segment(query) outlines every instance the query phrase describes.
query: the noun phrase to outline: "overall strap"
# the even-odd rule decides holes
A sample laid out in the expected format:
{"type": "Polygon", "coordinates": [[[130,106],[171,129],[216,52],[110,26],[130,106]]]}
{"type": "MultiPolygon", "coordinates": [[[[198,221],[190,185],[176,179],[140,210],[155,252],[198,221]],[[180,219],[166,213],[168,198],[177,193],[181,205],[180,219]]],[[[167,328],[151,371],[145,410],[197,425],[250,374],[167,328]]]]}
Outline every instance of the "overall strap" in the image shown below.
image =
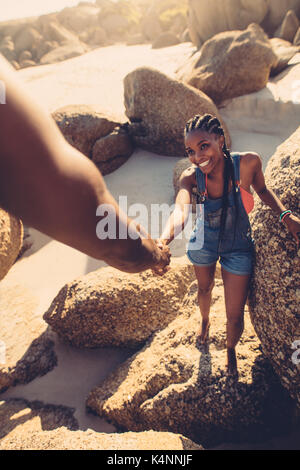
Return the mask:
{"type": "Polygon", "coordinates": [[[235,180],[237,187],[241,186],[240,185],[240,155],[237,153],[231,153],[231,154],[233,161],[234,166],[235,180]]]}
{"type": "Polygon", "coordinates": [[[196,170],[197,191],[197,203],[203,203],[207,197],[208,196],[207,189],[207,176],[205,176],[201,170],[197,167],[196,170]]]}

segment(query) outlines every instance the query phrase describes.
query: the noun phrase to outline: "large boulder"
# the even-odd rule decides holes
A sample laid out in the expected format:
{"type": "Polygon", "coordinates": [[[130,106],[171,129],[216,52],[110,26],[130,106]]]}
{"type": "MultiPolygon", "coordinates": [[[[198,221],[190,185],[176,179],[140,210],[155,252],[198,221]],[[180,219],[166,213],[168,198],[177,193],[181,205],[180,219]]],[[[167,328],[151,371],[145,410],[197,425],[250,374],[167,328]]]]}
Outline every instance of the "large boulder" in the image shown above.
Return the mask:
{"type": "Polygon", "coordinates": [[[210,98],[200,91],[192,87],[179,82],[151,68],[141,67],[128,74],[124,80],[125,103],[126,113],[131,122],[130,131],[136,144],[142,148],[160,154],[172,156],[183,156],[185,152],[184,143],[184,128],[187,121],[195,115],[209,113],[218,117],[222,123],[225,133],[228,147],[230,144],[230,137],[226,127],[216,107],[210,98]]]}
{"type": "Polygon", "coordinates": [[[286,15],[280,28],[279,32],[278,37],[284,40],[288,41],[292,43],[299,27],[299,21],[294,11],[293,10],[289,10],[286,15]]]}
{"type": "Polygon", "coordinates": [[[4,278],[7,273],[14,263],[20,251],[22,245],[23,237],[23,227],[21,221],[17,218],[8,213],[0,208],[0,280],[4,278]]]}
{"type": "Polygon", "coordinates": [[[42,40],[42,36],[41,35],[35,28],[26,26],[26,27],[21,30],[16,36],[17,37],[14,38],[15,50],[18,56],[22,51],[26,50],[31,51],[35,48],[40,44],[42,40]]]}
{"type": "Polygon", "coordinates": [[[293,10],[299,18],[300,16],[300,0],[268,0],[268,11],[261,25],[266,32],[271,36],[276,32],[277,28],[281,25],[283,20],[286,15],[287,11],[293,10]]]}
{"type": "Polygon", "coordinates": [[[291,59],[300,51],[300,47],[293,45],[289,42],[279,38],[273,38],[270,40],[273,50],[277,57],[277,61],[272,67],[271,72],[271,76],[275,76],[282,72],[282,71],[286,69],[291,59]]]}
{"type": "Polygon", "coordinates": [[[77,35],[76,35],[64,27],[51,17],[45,17],[41,23],[41,27],[43,32],[43,36],[44,40],[51,41],[55,41],[62,45],[69,43],[74,43],[79,42],[77,35]]]}
{"type": "Polygon", "coordinates": [[[47,330],[47,326],[37,314],[37,310],[39,305],[39,299],[32,294],[28,289],[13,281],[8,276],[0,282],[0,393],[13,386],[20,384],[25,384],[45,374],[51,370],[56,366],[57,360],[54,350],[54,346],[53,335],[47,330]]]}
{"type": "Polygon", "coordinates": [[[41,58],[47,54],[51,51],[58,48],[59,47],[59,43],[55,41],[44,41],[36,48],[35,53],[35,59],[39,62],[41,58]]]}
{"type": "Polygon", "coordinates": [[[106,31],[107,35],[111,35],[122,34],[127,30],[129,26],[129,22],[128,19],[120,14],[116,13],[112,13],[107,15],[101,19],[101,27],[106,31]]]}
{"type": "Polygon", "coordinates": [[[126,162],[132,154],[134,150],[134,147],[130,137],[123,127],[117,127],[108,135],[97,140],[92,151],[92,160],[98,166],[103,176],[114,171],[126,162]]]}
{"type": "Polygon", "coordinates": [[[85,5],[86,4],[82,3],[74,7],[67,7],[65,8],[57,14],[57,18],[60,23],[66,28],[78,34],[82,32],[87,28],[93,26],[97,26],[99,23],[98,17],[100,8],[90,3],[85,5]]]}
{"type": "Polygon", "coordinates": [[[19,64],[20,66],[20,68],[25,68],[32,67],[37,65],[35,61],[31,60],[24,60],[19,64]]]}
{"type": "MultiPolygon", "coordinates": [[[[54,112],[52,115],[62,133],[68,142],[89,158],[93,159],[93,148],[99,139],[109,135],[116,127],[120,126],[120,124],[116,118],[103,113],[97,106],[75,105],[70,105],[61,108],[54,112]]],[[[101,160],[98,151],[97,156],[97,161],[101,160]]]]}
{"type": "Polygon", "coordinates": [[[22,400],[8,400],[0,402],[0,450],[111,450],[190,450],[203,450],[203,448],[180,434],[164,433],[150,431],[142,433],[127,433],[117,434],[99,433],[92,430],[82,431],[78,430],[78,424],[73,415],[73,410],[62,406],[46,405],[37,402],[29,403],[22,400]]]}
{"type": "Polygon", "coordinates": [[[152,48],[155,49],[161,48],[168,47],[179,44],[180,40],[176,34],[172,32],[164,32],[155,39],[152,44],[152,48]]]}
{"type": "Polygon", "coordinates": [[[259,343],[247,314],[245,320],[245,330],[237,349],[239,379],[227,376],[225,367],[226,357],[226,323],[222,281],[217,279],[213,292],[210,333],[208,345],[204,346],[198,344],[196,332],[199,328],[200,316],[197,300],[197,282],[192,283],[182,305],[180,315],[162,331],[155,334],[147,343],[143,349],[135,354],[113,372],[97,387],[90,394],[87,401],[88,409],[113,423],[118,429],[135,431],[154,430],[174,432],[180,432],[196,442],[201,442],[208,447],[226,441],[248,440],[254,436],[265,439],[270,432],[285,431],[283,424],[291,419],[293,402],[281,386],[268,361],[262,357],[259,347],[259,343]]]}
{"type": "Polygon", "coordinates": [[[96,28],[91,28],[85,38],[84,37],[83,35],[81,36],[84,41],[91,45],[94,45],[101,46],[107,43],[108,39],[107,38],[107,34],[105,30],[101,27],[99,26],[96,28]]]}
{"type": "Polygon", "coordinates": [[[187,62],[178,72],[178,78],[186,83],[195,87],[208,95],[214,102],[218,104],[227,99],[258,91],[266,86],[270,75],[271,68],[275,64],[277,59],[268,38],[261,28],[257,24],[252,24],[244,31],[231,31],[218,34],[206,42],[198,53],[193,56],[187,62]]]}
{"type": "Polygon", "coordinates": [[[141,14],[135,3],[137,2],[130,2],[126,0],[120,0],[116,2],[101,1],[97,3],[99,4],[100,8],[98,19],[98,24],[105,29],[107,36],[116,40],[124,40],[129,33],[134,34],[140,32],[141,30],[140,26],[141,14]]]}
{"type": "Polygon", "coordinates": [[[252,23],[259,23],[263,21],[268,11],[268,0],[211,0],[208,2],[205,0],[189,0],[189,22],[190,36],[197,47],[200,47],[204,42],[221,32],[233,30],[244,30],[252,23]]]}
{"type": "MultiPolygon", "coordinates": [[[[297,249],[295,241],[284,225],[279,223],[277,215],[269,208],[257,200],[251,218],[256,249],[256,264],[251,291],[250,302],[250,311],[253,324],[261,342],[264,354],[269,358],[282,383],[289,391],[292,397],[296,399],[300,406],[300,367],[299,360],[293,362],[293,345],[296,341],[300,341],[300,318],[299,311],[300,289],[300,268],[299,257],[300,253],[297,249]]],[[[285,206],[292,210],[294,214],[300,217],[300,177],[299,173],[300,157],[300,128],[285,142],[278,149],[268,163],[265,175],[267,186],[275,192],[285,206]]]]}
{"type": "Polygon", "coordinates": [[[41,57],[40,62],[41,65],[51,64],[69,59],[76,57],[83,54],[87,51],[87,47],[83,43],[76,42],[72,43],[69,43],[56,48],[48,53],[41,57]]]}
{"type": "Polygon", "coordinates": [[[7,36],[3,38],[0,44],[0,52],[9,62],[16,61],[17,57],[14,44],[11,37],[9,36],[7,36]]]}
{"type": "Polygon", "coordinates": [[[36,27],[36,23],[37,19],[36,17],[30,17],[28,18],[24,18],[0,22],[0,37],[10,36],[14,39],[18,34],[20,31],[26,27],[36,27]]]}
{"type": "Polygon", "coordinates": [[[298,16],[300,13],[300,0],[211,0],[208,2],[204,0],[189,0],[188,24],[191,38],[194,43],[199,49],[203,43],[215,35],[221,32],[233,30],[242,30],[248,27],[252,23],[256,23],[261,25],[268,35],[272,36],[281,24],[288,10],[293,9],[298,16]]]}
{"type": "Polygon", "coordinates": [[[294,38],[293,44],[296,46],[300,46],[300,27],[299,27],[296,34],[294,38]]]}
{"type": "Polygon", "coordinates": [[[185,260],[174,260],[170,271],[162,278],[153,275],[150,270],[143,273],[131,274],[124,273],[108,267],[89,274],[64,286],[53,301],[43,318],[58,335],[75,346],[90,348],[108,346],[119,346],[134,347],[144,342],[154,332],[164,327],[174,319],[178,314],[181,302],[190,284],[194,278],[194,272],[192,266],[186,264],[185,260]]]}
{"type": "Polygon", "coordinates": [[[50,431],[62,427],[70,432],[78,429],[78,421],[73,417],[74,409],[62,406],[46,405],[38,401],[30,402],[19,399],[6,399],[0,402],[0,450],[12,448],[17,449],[17,442],[22,447],[23,438],[26,443],[27,436],[37,432],[41,435],[43,431],[50,431]]]}
{"type": "Polygon", "coordinates": [[[154,12],[151,11],[147,13],[149,14],[144,15],[141,21],[141,29],[146,40],[154,41],[158,37],[159,37],[163,32],[161,25],[157,16],[154,12]]]}

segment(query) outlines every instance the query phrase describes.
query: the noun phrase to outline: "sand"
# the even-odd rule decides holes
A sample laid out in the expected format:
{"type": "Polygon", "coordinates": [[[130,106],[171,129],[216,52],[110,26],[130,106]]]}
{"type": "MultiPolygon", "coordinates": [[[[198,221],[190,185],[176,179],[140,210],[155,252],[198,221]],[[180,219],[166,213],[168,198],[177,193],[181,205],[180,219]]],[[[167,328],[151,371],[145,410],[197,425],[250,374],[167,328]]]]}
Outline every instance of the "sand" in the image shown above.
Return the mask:
{"type": "MultiPolygon", "coordinates": [[[[130,46],[118,45],[97,49],[82,56],[57,64],[25,69],[17,72],[30,94],[49,112],[69,104],[100,104],[104,110],[124,118],[123,93],[122,81],[125,75],[137,67],[144,65],[151,66],[173,76],[177,68],[194,49],[189,42],[181,45],[153,51],[149,45],[130,46]]],[[[103,432],[114,432],[114,427],[104,421],[85,412],[85,400],[89,391],[130,355],[130,351],[113,348],[84,351],[73,348],[56,339],[55,351],[58,357],[58,366],[44,377],[39,378],[24,386],[18,386],[0,395],[0,399],[15,397],[69,406],[76,409],[75,416],[82,430],[89,428],[103,432]]],[[[269,84],[267,88],[258,93],[232,100],[221,111],[228,124],[232,137],[234,151],[256,151],[263,157],[264,168],[278,145],[284,141],[291,129],[299,123],[300,100],[292,102],[286,90],[299,74],[294,65],[291,79],[286,73],[284,86],[277,82],[269,84]]],[[[41,318],[60,288],[68,281],[102,267],[106,264],[93,259],[30,228],[33,246],[14,266],[2,282],[3,287],[24,286],[37,301],[36,315],[41,318]]],[[[150,207],[151,203],[173,203],[172,170],[179,158],[165,157],[138,149],[122,167],[104,178],[116,200],[121,195],[128,195],[128,205],[139,201],[150,207]]],[[[174,256],[184,256],[185,240],[173,242],[171,249],[174,256]]],[[[293,443],[290,437],[285,444],[268,443],[265,448],[288,448],[293,443]]],[[[229,444],[225,448],[257,448],[249,445],[240,446],[229,444]]]]}

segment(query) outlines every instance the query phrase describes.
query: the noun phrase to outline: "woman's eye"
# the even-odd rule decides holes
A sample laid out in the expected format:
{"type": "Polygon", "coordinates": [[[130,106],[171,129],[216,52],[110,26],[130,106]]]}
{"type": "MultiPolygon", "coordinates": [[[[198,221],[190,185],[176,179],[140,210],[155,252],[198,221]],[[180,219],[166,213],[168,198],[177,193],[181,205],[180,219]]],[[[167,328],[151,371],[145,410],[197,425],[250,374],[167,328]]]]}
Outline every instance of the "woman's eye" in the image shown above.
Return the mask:
{"type": "Polygon", "coordinates": [[[205,150],[203,149],[208,147],[208,144],[202,144],[201,146],[201,150],[205,150]]]}
{"type": "Polygon", "coordinates": [[[194,153],[194,151],[192,150],[188,150],[187,153],[188,156],[192,156],[194,153]]]}

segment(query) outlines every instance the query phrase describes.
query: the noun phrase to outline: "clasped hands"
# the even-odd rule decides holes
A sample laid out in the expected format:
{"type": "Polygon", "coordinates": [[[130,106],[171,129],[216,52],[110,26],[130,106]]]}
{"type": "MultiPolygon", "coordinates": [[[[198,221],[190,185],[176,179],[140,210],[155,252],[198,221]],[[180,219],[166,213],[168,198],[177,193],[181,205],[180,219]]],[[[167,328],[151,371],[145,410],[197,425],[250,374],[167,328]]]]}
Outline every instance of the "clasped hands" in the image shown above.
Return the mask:
{"type": "Polygon", "coordinates": [[[156,239],[155,242],[157,246],[161,252],[161,261],[156,265],[152,268],[152,271],[155,275],[162,276],[170,270],[170,265],[169,267],[171,257],[171,253],[169,248],[166,242],[166,240],[160,239],[156,239]]]}

